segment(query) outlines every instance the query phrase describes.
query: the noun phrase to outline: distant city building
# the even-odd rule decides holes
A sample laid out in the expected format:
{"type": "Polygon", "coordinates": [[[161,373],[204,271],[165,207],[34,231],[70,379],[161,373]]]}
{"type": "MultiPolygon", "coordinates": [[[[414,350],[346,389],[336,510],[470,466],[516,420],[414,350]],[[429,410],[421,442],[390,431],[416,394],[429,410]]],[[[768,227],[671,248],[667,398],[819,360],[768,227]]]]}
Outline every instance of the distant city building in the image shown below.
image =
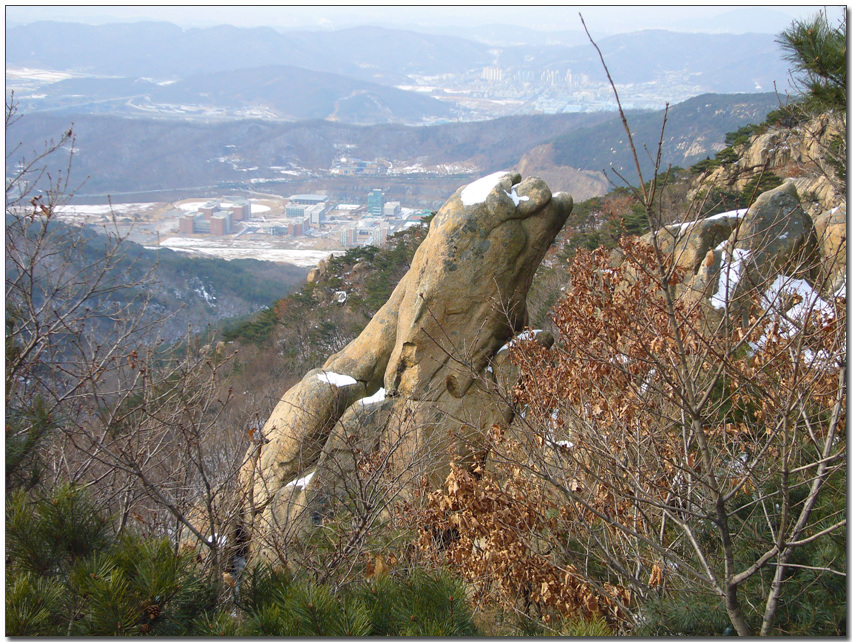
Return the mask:
{"type": "Polygon", "coordinates": [[[186,214],[181,216],[179,220],[179,233],[183,235],[184,234],[193,234],[195,231],[195,216],[192,214],[186,214]]]}
{"type": "Polygon", "coordinates": [[[230,215],[220,214],[211,216],[209,223],[210,225],[210,234],[214,236],[223,236],[230,233],[231,229],[230,220],[230,215]]]}
{"type": "Polygon", "coordinates": [[[497,67],[485,67],[482,72],[482,79],[489,81],[502,81],[503,77],[503,74],[501,69],[497,67]]]}
{"type": "Polygon", "coordinates": [[[375,189],[367,196],[368,214],[371,216],[381,216],[382,214],[384,203],[384,193],[379,189],[375,189]]]}
{"type": "Polygon", "coordinates": [[[307,222],[308,220],[311,226],[318,226],[325,222],[325,215],[326,207],[325,203],[319,203],[317,204],[306,207],[304,214],[307,222]]]}
{"type": "Polygon", "coordinates": [[[397,201],[392,201],[384,204],[383,209],[383,215],[386,217],[396,217],[400,215],[401,209],[401,203],[397,201]]]}
{"type": "Polygon", "coordinates": [[[229,208],[229,210],[232,215],[232,222],[247,221],[251,219],[251,206],[248,200],[241,200],[233,203],[229,208]]]}
{"type": "Polygon", "coordinates": [[[302,218],[305,216],[305,212],[308,206],[303,204],[296,204],[292,202],[285,207],[285,216],[288,218],[302,218]]]}
{"type": "Polygon", "coordinates": [[[368,175],[377,175],[383,173],[384,168],[379,162],[348,158],[340,158],[334,165],[331,170],[332,174],[345,176],[368,175]]]}
{"type": "Polygon", "coordinates": [[[339,239],[341,247],[354,247],[357,243],[357,236],[358,232],[356,227],[345,227],[340,230],[340,235],[339,239]]]}
{"type": "Polygon", "coordinates": [[[375,246],[380,247],[384,247],[387,240],[388,228],[385,224],[372,230],[371,229],[369,244],[375,246]]]}
{"type": "Polygon", "coordinates": [[[195,216],[194,227],[194,233],[199,234],[210,234],[211,228],[211,224],[210,219],[206,219],[203,215],[195,216]]]}
{"type": "Polygon", "coordinates": [[[290,204],[299,205],[314,205],[327,202],[328,197],[324,195],[308,194],[298,194],[290,196],[289,201],[290,204]]]}
{"type": "Polygon", "coordinates": [[[199,208],[198,212],[203,215],[205,220],[209,221],[213,213],[219,209],[219,204],[215,202],[210,201],[204,205],[199,208]]]}

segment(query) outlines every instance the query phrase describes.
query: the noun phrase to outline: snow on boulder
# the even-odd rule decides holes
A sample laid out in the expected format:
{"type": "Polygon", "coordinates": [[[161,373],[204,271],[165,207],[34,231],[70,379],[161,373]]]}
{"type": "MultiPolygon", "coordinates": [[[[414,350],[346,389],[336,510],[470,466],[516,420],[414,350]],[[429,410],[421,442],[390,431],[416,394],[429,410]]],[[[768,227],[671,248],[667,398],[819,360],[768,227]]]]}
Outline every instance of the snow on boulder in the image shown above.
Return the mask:
{"type": "Polygon", "coordinates": [[[312,472],[307,475],[303,477],[294,480],[288,483],[285,487],[293,487],[299,490],[304,490],[310,482],[314,475],[314,472],[312,472]]]}
{"type": "Polygon", "coordinates": [[[506,171],[500,171],[481,178],[465,187],[462,191],[460,197],[464,206],[469,206],[484,203],[487,197],[493,189],[508,172],[506,171]]]}
{"type": "Polygon", "coordinates": [[[359,402],[361,406],[365,406],[374,404],[379,403],[385,400],[386,396],[384,388],[380,388],[373,396],[362,398],[359,402]]]}
{"type": "Polygon", "coordinates": [[[317,375],[317,378],[321,381],[339,387],[349,386],[357,384],[357,381],[353,377],[332,372],[322,372],[317,375]]]}

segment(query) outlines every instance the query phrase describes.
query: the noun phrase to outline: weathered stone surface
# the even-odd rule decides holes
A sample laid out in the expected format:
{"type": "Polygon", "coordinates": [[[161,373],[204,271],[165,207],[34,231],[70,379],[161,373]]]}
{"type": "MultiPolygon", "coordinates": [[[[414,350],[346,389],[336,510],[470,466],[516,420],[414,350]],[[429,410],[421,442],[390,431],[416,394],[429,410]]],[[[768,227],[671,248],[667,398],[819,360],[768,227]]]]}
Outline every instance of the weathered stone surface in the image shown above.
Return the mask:
{"type": "MultiPolygon", "coordinates": [[[[710,217],[701,221],[666,227],[657,233],[658,245],[662,251],[675,254],[675,262],[687,270],[687,279],[676,289],[676,295],[684,304],[703,305],[708,319],[717,322],[720,314],[731,314],[745,319],[755,296],[760,296],[779,275],[794,278],[803,278],[813,284],[824,284],[822,290],[825,295],[835,292],[845,279],[845,209],[839,208],[817,218],[818,225],[804,212],[794,182],[788,181],[778,187],[761,194],[747,211],[742,210],[710,217]]],[[[642,238],[649,244],[652,240],[651,233],[642,238]]]]}
{"type": "MultiPolygon", "coordinates": [[[[488,194],[484,201],[477,202],[482,185],[477,183],[457,191],[436,216],[426,240],[416,254],[407,277],[409,284],[400,305],[397,340],[385,376],[385,387],[390,395],[398,394],[425,400],[440,392],[453,369],[451,354],[462,355],[480,371],[489,357],[527,322],[526,295],[538,264],[566,219],[572,205],[571,197],[563,193],[553,198],[543,180],[531,179],[521,182],[519,174],[506,174],[488,194]]],[[[471,377],[459,374],[458,391],[462,394],[470,384],[471,377]]]]}
{"type": "MultiPolygon", "coordinates": [[[[682,224],[666,226],[658,232],[658,241],[661,251],[672,254],[676,265],[685,269],[688,275],[697,273],[708,252],[729,238],[740,222],[738,212],[710,216],[701,220],[682,224]]],[[[651,243],[651,232],[641,238],[647,242],[651,243]]]]}
{"type": "Polygon", "coordinates": [[[741,292],[765,288],[778,274],[810,276],[814,265],[819,261],[812,219],[802,210],[794,183],[787,182],[782,185],[759,196],[748,210],[735,234],[729,240],[730,251],[740,250],[748,252],[745,262],[745,269],[738,282],[734,298],[741,292]]]}
{"type": "MultiPolygon", "coordinates": [[[[836,139],[846,139],[846,114],[836,112],[817,116],[791,129],[782,127],[770,127],[761,134],[751,139],[747,145],[736,146],[736,151],[739,156],[737,162],[716,168],[687,196],[691,200],[698,198],[712,186],[741,191],[752,181],[768,172],[780,176],[789,176],[803,198],[803,208],[814,218],[823,212],[833,209],[846,200],[846,181],[839,178],[835,167],[826,162],[827,158],[838,155],[838,151],[830,151],[836,139]]],[[[840,155],[846,154],[843,146],[840,155]]]]}
{"type": "Polygon", "coordinates": [[[814,221],[814,227],[820,253],[820,276],[818,283],[825,295],[833,294],[842,286],[846,278],[847,256],[847,217],[845,204],[836,208],[817,217],[814,221]]]}
{"type": "Polygon", "coordinates": [[[339,374],[316,369],[307,373],[300,383],[288,390],[276,406],[263,428],[263,436],[267,442],[261,451],[257,468],[243,469],[243,477],[248,482],[247,476],[262,471],[263,478],[253,479],[253,491],[254,505],[258,508],[266,506],[277,491],[286,483],[299,477],[315,463],[333,427],[346,408],[365,395],[365,385],[350,377],[351,384],[339,378],[339,374]]]}
{"type": "MultiPolygon", "coordinates": [[[[310,270],[307,276],[307,283],[312,283],[325,276],[328,270],[328,259],[324,259],[319,261],[318,265],[310,270]]],[[[329,258],[333,258],[332,254],[329,258]]]]}
{"type": "Polygon", "coordinates": [[[406,275],[360,336],[286,393],[263,428],[264,443],[258,456],[249,459],[242,472],[256,543],[270,540],[270,529],[306,528],[317,513],[338,499],[361,469],[358,458],[386,449],[389,458],[385,463],[402,484],[421,475],[442,475],[452,458],[473,461],[482,449],[473,437],[492,424],[508,420],[507,411],[493,400],[494,369],[489,365],[502,346],[527,324],[526,298],[535,270],[571,211],[573,200],[568,194],[552,194],[543,180],[506,172],[491,175],[458,190],[438,212],[406,275]],[[387,399],[366,405],[359,400],[383,390],[387,399]]]}

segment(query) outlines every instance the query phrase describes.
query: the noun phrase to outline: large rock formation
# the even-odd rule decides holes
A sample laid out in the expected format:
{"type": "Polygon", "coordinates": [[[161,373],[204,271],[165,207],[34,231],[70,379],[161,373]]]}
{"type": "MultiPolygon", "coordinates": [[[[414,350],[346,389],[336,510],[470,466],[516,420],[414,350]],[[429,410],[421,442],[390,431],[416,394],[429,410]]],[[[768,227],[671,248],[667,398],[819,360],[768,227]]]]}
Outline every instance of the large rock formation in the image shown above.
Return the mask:
{"type": "Polygon", "coordinates": [[[270,554],[276,536],[302,531],[334,509],[335,502],[352,502],[357,479],[378,469],[394,479],[397,488],[403,488],[423,475],[442,482],[452,458],[473,460],[482,454],[474,437],[494,424],[510,420],[506,406],[492,401],[491,388],[501,375],[505,343],[527,323],[526,296],[536,268],[572,210],[572,197],[563,193],[553,194],[540,178],[522,179],[518,173],[496,173],[458,190],[439,211],[408,272],[359,337],[284,394],[263,429],[263,433],[240,475],[247,499],[246,516],[251,523],[252,545],[257,554],[270,554]]]}

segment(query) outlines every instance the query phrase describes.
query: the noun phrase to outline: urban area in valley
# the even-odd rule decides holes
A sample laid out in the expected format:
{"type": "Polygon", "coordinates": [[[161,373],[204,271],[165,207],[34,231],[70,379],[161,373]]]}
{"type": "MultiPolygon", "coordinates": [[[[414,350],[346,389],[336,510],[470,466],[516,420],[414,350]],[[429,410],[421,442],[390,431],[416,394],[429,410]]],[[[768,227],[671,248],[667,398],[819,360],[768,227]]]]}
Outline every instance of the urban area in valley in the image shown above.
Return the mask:
{"type": "Polygon", "coordinates": [[[192,198],[170,203],[131,203],[111,205],[67,205],[57,210],[59,219],[74,224],[107,224],[114,219],[118,232],[147,247],[163,247],[176,251],[226,259],[251,258],[311,267],[334,251],[365,245],[384,246],[389,236],[404,228],[420,224],[429,211],[401,206],[400,201],[387,201],[381,189],[375,188],[368,194],[366,203],[341,203],[323,194],[294,194],[288,198],[272,195],[265,198],[192,198]]]}

